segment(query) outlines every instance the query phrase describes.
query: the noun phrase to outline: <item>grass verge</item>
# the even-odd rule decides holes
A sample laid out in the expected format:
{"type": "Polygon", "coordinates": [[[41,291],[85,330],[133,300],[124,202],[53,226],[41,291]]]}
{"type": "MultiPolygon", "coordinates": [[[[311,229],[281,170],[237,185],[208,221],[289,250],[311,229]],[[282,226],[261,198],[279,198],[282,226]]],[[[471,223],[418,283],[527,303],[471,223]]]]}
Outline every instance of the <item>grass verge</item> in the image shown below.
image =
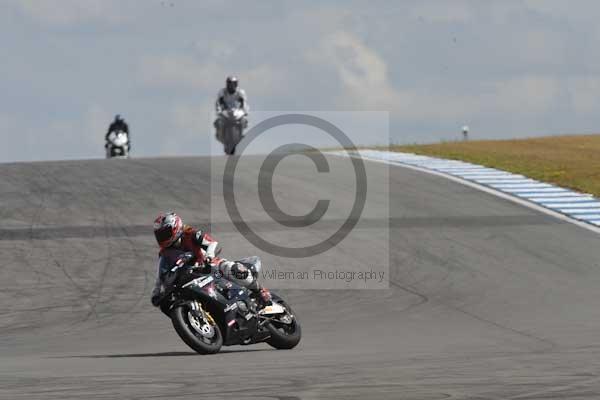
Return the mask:
{"type": "Polygon", "coordinates": [[[575,135],[571,136],[558,136],[511,140],[467,141],[463,142],[446,142],[437,144],[419,145],[408,145],[390,146],[391,151],[406,152],[443,158],[461,160],[520,174],[542,181],[551,183],[583,192],[593,194],[600,197],[600,135],[575,135]]]}

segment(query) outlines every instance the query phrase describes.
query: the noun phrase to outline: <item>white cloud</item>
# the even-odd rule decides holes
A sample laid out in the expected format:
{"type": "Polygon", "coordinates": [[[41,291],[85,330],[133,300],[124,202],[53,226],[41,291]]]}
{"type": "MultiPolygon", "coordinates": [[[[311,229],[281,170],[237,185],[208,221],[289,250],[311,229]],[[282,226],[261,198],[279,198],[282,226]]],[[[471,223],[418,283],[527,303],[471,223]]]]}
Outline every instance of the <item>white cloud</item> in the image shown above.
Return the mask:
{"type": "Polygon", "coordinates": [[[126,21],[128,13],[120,10],[121,1],[107,0],[19,0],[14,2],[24,14],[38,21],[56,25],[65,25],[95,21],[114,23],[126,21]]]}
{"type": "Polygon", "coordinates": [[[533,115],[549,111],[552,106],[557,100],[559,89],[557,81],[554,77],[530,75],[532,76],[523,76],[499,82],[495,84],[495,91],[491,103],[496,111],[517,115],[528,114],[533,115]]]}
{"type": "Polygon", "coordinates": [[[12,161],[15,160],[14,155],[18,153],[17,148],[26,146],[28,148],[31,143],[28,143],[27,136],[23,131],[23,127],[19,127],[19,124],[17,120],[11,116],[6,114],[0,113],[0,137],[4,145],[0,147],[0,162],[12,161]]]}
{"type": "Polygon", "coordinates": [[[514,37],[515,41],[520,40],[520,52],[514,55],[514,59],[520,63],[528,65],[554,66],[566,63],[567,45],[565,36],[560,33],[549,29],[545,30],[537,29],[532,29],[521,33],[520,35],[514,37]]]}
{"type": "Polygon", "coordinates": [[[0,101],[0,133],[9,140],[12,131],[19,129],[17,150],[3,152],[0,159],[102,156],[102,135],[112,117],[105,110],[123,110],[133,127],[134,151],[148,156],[163,150],[161,145],[170,146],[170,154],[188,153],[196,141],[208,138],[204,109],[212,109],[212,103],[227,74],[237,74],[247,92],[252,110],[283,109],[390,110],[395,135],[409,131],[434,132],[427,139],[442,139],[441,126],[460,126],[468,120],[477,120],[478,130],[491,130],[507,136],[512,126],[532,126],[543,132],[578,123],[574,129],[591,130],[600,123],[600,56],[593,48],[600,38],[600,29],[593,19],[600,9],[600,2],[590,1],[573,4],[561,0],[480,2],[476,0],[409,2],[381,7],[352,2],[341,10],[336,2],[282,4],[276,8],[277,18],[267,18],[263,6],[249,5],[245,12],[230,13],[231,6],[216,0],[211,4],[175,1],[174,7],[161,5],[162,0],[149,1],[109,0],[1,0],[0,40],[13,56],[0,65],[6,83],[0,101]],[[60,148],[54,138],[82,142],[78,149],[60,148]],[[128,18],[133,22],[113,27],[128,18]]]}
{"type": "Polygon", "coordinates": [[[162,135],[160,150],[160,154],[164,155],[181,154],[204,154],[208,151],[209,143],[213,135],[212,121],[214,117],[212,110],[212,105],[208,100],[198,104],[182,103],[175,103],[169,111],[170,117],[170,123],[175,131],[162,135]]]}
{"type": "Polygon", "coordinates": [[[48,158],[53,159],[93,158],[104,157],[104,136],[112,117],[108,112],[99,105],[90,104],[81,115],[69,118],[51,120],[43,130],[31,130],[26,133],[31,146],[42,148],[48,158]]]}
{"type": "Polygon", "coordinates": [[[586,10],[592,10],[597,4],[597,0],[579,0],[576,2],[572,2],[561,0],[524,0],[525,6],[534,11],[544,14],[552,16],[558,19],[574,19],[579,20],[590,19],[595,21],[597,17],[595,13],[587,13],[586,10]]]}
{"type": "Polygon", "coordinates": [[[191,56],[181,55],[169,55],[148,57],[142,60],[140,67],[140,80],[144,85],[152,87],[208,89],[214,88],[215,82],[220,81],[223,74],[219,66],[213,63],[200,63],[191,56]]]}
{"type": "Polygon", "coordinates": [[[571,101],[571,104],[574,110],[577,114],[582,115],[597,113],[600,108],[600,76],[594,75],[595,76],[583,77],[572,77],[567,79],[567,86],[571,101]]]}
{"type": "Polygon", "coordinates": [[[40,160],[40,154],[44,155],[43,159],[59,159],[96,158],[104,156],[104,134],[111,119],[108,113],[98,105],[90,105],[83,114],[71,118],[53,119],[45,122],[43,127],[36,128],[24,123],[13,116],[0,114],[0,136],[11,145],[3,146],[0,150],[0,158],[3,162],[10,161],[19,161],[40,160]],[[19,152],[16,146],[26,148],[27,152],[19,152]]]}
{"type": "MultiPolygon", "coordinates": [[[[286,87],[289,80],[287,76],[286,71],[267,64],[263,64],[252,68],[235,73],[242,79],[241,83],[246,89],[249,95],[253,98],[260,96],[269,96],[290,94],[286,87]]],[[[248,101],[252,104],[252,98],[248,101]]]]}
{"type": "Polygon", "coordinates": [[[1,113],[0,114],[0,132],[4,133],[8,133],[18,126],[17,122],[14,118],[7,114],[1,113]]]}
{"type": "Polygon", "coordinates": [[[88,138],[88,141],[91,148],[96,148],[101,149],[104,145],[104,135],[108,127],[109,122],[112,121],[113,117],[105,108],[95,104],[88,107],[83,116],[82,124],[82,135],[88,138]]]}
{"type": "Polygon", "coordinates": [[[175,128],[183,131],[192,132],[198,132],[202,130],[206,130],[206,127],[210,125],[211,120],[213,116],[212,107],[206,102],[200,105],[180,104],[174,105],[171,110],[171,120],[175,128]]]}
{"type": "Polygon", "coordinates": [[[392,109],[396,116],[401,118],[426,120],[461,120],[469,118],[498,115],[513,118],[538,115],[548,111],[555,104],[558,94],[558,84],[553,77],[524,76],[504,80],[489,82],[484,89],[470,93],[459,91],[454,92],[434,87],[403,90],[398,93],[398,101],[392,109]]]}
{"type": "Polygon", "coordinates": [[[148,57],[142,60],[139,69],[139,75],[140,83],[148,87],[158,87],[170,89],[191,88],[210,92],[211,96],[216,96],[217,92],[224,84],[225,76],[233,74],[238,76],[244,88],[253,95],[271,95],[281,87],[280,83],[284,80],[284,71],[278,70],[267,64],[263,64],[248,68],[241,68],[228,63],[219,63],[211,60],[202,62],[191,56],[178,54],[148,57]]]}
{"type": "Polygon", "coordinates": [[[231,43],[223,40],[210,41],[204,40],[197,40],[193,43],[192,47],[197,54],[205,58],[212,59],[218,59],[232,61],[231,57],[235,56],[236,50],[235,46],[231,43]]]}
{"type": "Polygon", "coordinates": [[[338,100],[338,106],[355,109],[391,111],[396,118],[419,120],[460,120],[477,115],[532,115],[548,111],[556,101],[558,94],[558,84],[555,78],[546,76],[528,75],[484,82],[478,91],[449,90],[442,80],[430,81],[418,87],[400,88],[393,87],[388,75],[388,67],[383,58],[356,37],[346,32],[338,32],[325,38],[317,50],[309,52],[309,60],[324,60],[332,66],[342,89],[338,100]]]}
{"type": "Polygon", "coordinates": [[[470,19],[472,16],[471,8],[463,2],[454,1],[452,2],[421,2],[411,9],[410,14],[413,18],[421,18],[428,21],[437,22],[464,22],[470,19]]]}
{"type": "Polygon", "coordinates": [[[352,106],[353,108],[386,109],[397,101],[399,95],[391,86],[388,75],[386,62],[375,52],[369,48],[357,37],[347,32],[339,31],[324,39],[317,48],[308,52],[307,56],[308,62],[327,64],[333,67],[342,87],[338,102],[343,106],[352,106]]]}

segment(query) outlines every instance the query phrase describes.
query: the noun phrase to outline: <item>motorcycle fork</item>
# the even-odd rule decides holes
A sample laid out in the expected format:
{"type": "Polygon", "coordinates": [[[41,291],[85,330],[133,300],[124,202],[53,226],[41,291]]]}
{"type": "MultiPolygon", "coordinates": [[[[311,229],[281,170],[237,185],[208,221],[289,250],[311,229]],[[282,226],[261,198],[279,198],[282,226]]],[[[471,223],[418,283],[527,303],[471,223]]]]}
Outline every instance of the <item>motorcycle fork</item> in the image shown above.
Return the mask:
{"type": "Polygon", "coordinates": [[[196,315],[212,325],[216,325],[215,321],[214,320],[208,311],[205,311],[202,306],[198,301],[192,301],[191,303],[190,301],[191,308],[196,315]]]}

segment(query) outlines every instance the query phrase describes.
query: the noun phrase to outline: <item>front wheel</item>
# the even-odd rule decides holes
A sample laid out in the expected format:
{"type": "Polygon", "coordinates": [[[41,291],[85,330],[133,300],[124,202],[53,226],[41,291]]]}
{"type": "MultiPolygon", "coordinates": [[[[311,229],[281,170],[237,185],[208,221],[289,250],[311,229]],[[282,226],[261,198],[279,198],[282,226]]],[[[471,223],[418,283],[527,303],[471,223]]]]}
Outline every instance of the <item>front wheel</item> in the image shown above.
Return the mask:
{"type": "Polygon", "coordinates": [[[196,311],[192,310],[189,306],[183,306],[177,307],[171,311],[171,318],[174,328],[182,340],[191,348],[200,354],[213,354],[219,351],[223,343],[222,335],[218,326],[208,312],[196,311]]]}
{"type": "Polygon", "coordinates": [[[235,153],[236,148],[236,144],[228,143],[226,143],[224,147],[224,150],[225,154],[230,155],[234,155],[235,153]]]}
{"type": "Polygon", "coordinates": [[[120,157],[125,155],[124,150],[123,148],[114,146],[116,147],[112,147],[110,152],[111,158],[116,157],[120,157]]]}
{"type": "Polygon", "coordinates": [[[289,305],[282,301],[277,302],[287,309],[285,313],[274,318],[265,324],[265,327],[269,330],[270,338],[266,340],[268,344],[277,349],[292,349],[300,342],[301,336],[301,329],[300,324],[289,305]]]}
{"type": "Polygon", "coordinates": [[[237,144],[241,141],[241,128],[239,125],[231,124],[227,124],[224,129],[224,150],[225,154],[230,155],[234,155],[235,153],[237,144]]]}

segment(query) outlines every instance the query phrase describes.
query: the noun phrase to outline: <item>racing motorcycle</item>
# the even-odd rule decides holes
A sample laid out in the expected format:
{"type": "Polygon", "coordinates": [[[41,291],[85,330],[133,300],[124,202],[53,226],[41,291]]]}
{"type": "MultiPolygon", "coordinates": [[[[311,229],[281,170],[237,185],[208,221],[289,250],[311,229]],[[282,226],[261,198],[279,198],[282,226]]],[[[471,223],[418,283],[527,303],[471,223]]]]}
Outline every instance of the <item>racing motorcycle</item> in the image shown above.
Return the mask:
{"type": "Polygon", "coordinates": [[[233,108],[231,109],[222,110],[219,115],[224,124],[221,132],[222,138],[217,138],[224,146],[224,154],[231,155],[235,154],[236,147],[243,137],[244,124],[246,113],[241,108],[233,108]]]}
{"type": "MultiPolygon", "coordinates": [[[[200,354],[213,354],[218,352],[222,346],[247,345],[264,342],[277,349],[290,349],[295,347],[301,339],[301,328],[297,318],[289,305],[280,297],[272,293],[272,301],[270,305],[262,306],[260,302],[250,290],[221,277],[219,273],[209,274],[197,265],[180,265],[170,270],[164,280],[165,291],[160,302],[160,310],[171,319],[175,331],[188,346],[200,354]]],[[[262,264],[258,257],[250,257],[238,261],[248,268],[253,277],[257,279],[262,264]]]]}
{"type": "Polygon", "coordinates": [[[107,144],[106,149],[106,158],[129,158],[128,145],[128,135],[122,131],[117,132],[113,132],[109,135],[107,144]]]}

